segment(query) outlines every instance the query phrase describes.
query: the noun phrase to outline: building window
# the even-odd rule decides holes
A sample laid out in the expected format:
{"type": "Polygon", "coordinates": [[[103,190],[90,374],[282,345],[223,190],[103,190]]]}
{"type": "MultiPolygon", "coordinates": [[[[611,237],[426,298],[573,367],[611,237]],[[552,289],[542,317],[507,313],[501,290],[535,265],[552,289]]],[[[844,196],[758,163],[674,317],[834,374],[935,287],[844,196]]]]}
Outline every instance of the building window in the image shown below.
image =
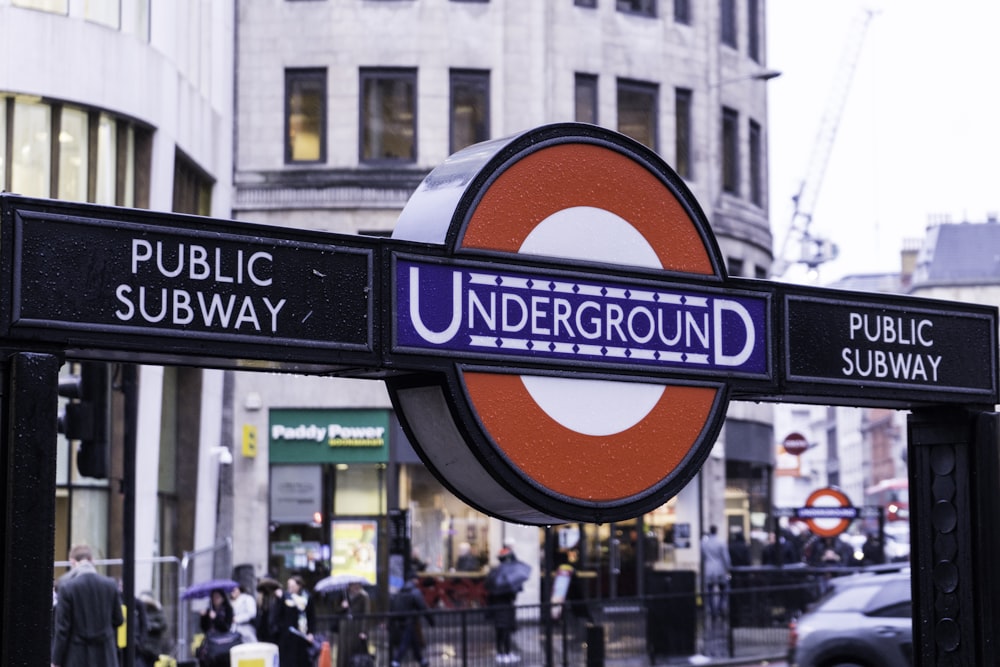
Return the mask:
{"type": "Polygon", "coordinates": [[[674,0],[674,21],[681,24],[690,25],[692,21],[691,13],[690,0],[674,0]]]}
{"type": "Polygon", "coordinates": [[[7,170],[6,166],[9,161],[7,149],[7,106],[12,103],[12,100],[0,96],[0,190],[9,190],[9,185],[7,179],[7,170]]]}
{"type": "Polygon", "coordinates": [[[760,18],[757,0],[748,0],[747,9],[748,13],[747,17],[748,43],[748,56],[757,63],[761,63],[760,34],[760,18]]]}
{"type": "Polygon", "coordinates": [[[738,128],[739,118],[738,114],[734,109],[723,108],[721,129],[722,151],[722,188],[724,192],[735,195],[739,195],[739,145],[738,138],[739,132],[738,128]]]}
{"type": "Polygon", "coordinates": [[[51,142],[51,124],[52,110],[50,105],[26,100],[15,100],[14,106],[12,143],[11,180],[11,191],[28,196],[50,198],[52,177],[51,162],[52,147],[51,142]]]}
{"type": "Polygon", "coordinates": [[[596,8],[597,4],[597,0],[574,0],[574,3],[576,6],[590,8],[596,8]]]}
{"type": "Polygon", "coordinates": [[[195,162],[179,151],[175,151],[174,178],[173,211],[179,213],[183,213],[207,216],[211,214],[211,191],[213,182],[211,178],[197,166],[195,162]]]}
{"type": "Polygon", "coordinates": [[[84,4],[84,11],[85,19],[117,30],[120,26],[120,21],[121,5],[120,0],[90,0],[84,4]]]}
{"type": "Polygon", "coordinates": [[[619,80],[617,88],[618,131],[636,140],[653,150],[657,150],[657,134],[656,130],[658,114],[658,89],[656,84],[624,80],[619,80]]]}
{"type": "Polygon", "coordinates": [[[729,275],[735,277],[740,277],[743,275],[744,267],[744,262],[742,258],[730,257],[727,258],[728,270],[729,275]]]}
{"type": "Polygon", "coordinates": [[[489,101],[490,75],[488,71],[461,70],[452,70],[450,77],[450,152],[454,153],[470,145],[482,142],[489,138],[489,101]]]}
{"type": "Polygon", "coordinates": [[[65,107],[61,109],[58,133],[59,143],[58,180],[57,190],[58,198],[63,200],[84,202],[88,201],[89,179],[89,122],[87,112],[79,108],[65,107]]]}
{"type": "Polygon", "coordinates": [[[692,103],[692,90],[677,88],[675,92],[675,170],[681,177],[689,179],[692,177],[692,162],[691,157],[692,135],[691,129],[692,103]]]}
{"type": "Polygon", "coordinates": [[[598,124],[598,77],[594,75],[576,73],[575,78],[575,121],[593,124],[598,124]]]}
{"type": "Polygon", "coordinates": [[[750,199],[752,203],[758,206],[763,206],[763,149],[761,125],[750,119],[749,126],[749,159],[750,199]]]}
{"type": "Polygon", "coordinates": [[[721,38],[722,43],[733,48],[737,48],[736,11],[735,0],[720,0],[721,4],[721,14],[720,18],[721,38]]]}
{"type": "Polygon", "coordinates": [[[416,71],[411,69],[401,70],[362,70],[361,74],[360,157],[361,162],[414,162],[416,158],[416,71]]]}
{"type": "Polygon", "coordinates": [[[628,13],[652,17],[656,17],[656,6],[657,0],[616,0],[616,6],[618,11],[628,13]]]}
{"type": "Polygon", "coordinates": [[[288,69],[285,73],[285,111],[286,121],[285,162],[290,163],[326,162],[326,68],[312,68],[310,69],[288,69]]]}

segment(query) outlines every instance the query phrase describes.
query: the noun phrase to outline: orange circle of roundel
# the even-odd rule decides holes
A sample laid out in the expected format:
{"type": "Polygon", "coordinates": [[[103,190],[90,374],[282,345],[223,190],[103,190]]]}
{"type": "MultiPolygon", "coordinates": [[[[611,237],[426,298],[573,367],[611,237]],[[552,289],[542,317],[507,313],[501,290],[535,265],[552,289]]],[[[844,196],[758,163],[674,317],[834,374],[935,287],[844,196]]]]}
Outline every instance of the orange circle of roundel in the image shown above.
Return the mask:
{"type": "Polygon", "coordinates": [[[545,488],[571,498],[594,502],[623,500],[634,497],[656,486],[671,475],[683,461],[703,431],[715,405],[718,389],[706,387],[667,386],[659,402],[642,421],[625,431],[607,436],[581,435],[553,421],[530,397],[519,376],[468,371],[464,376],[465,385],[483,426],[510,462],[524,474],[545,488]]]}
{"type": "Polygon", "coordinates": [[[627,156],[603,146],[586,143],[567,143],[548,146],[520,158],[502,172],[484,193],[468,220],[459,243],[460,247],[517,253],[524,240],[539,223],[556,212],[570,207],[588,206],[609,211],[626,220],[642,234],[658,256],[663,269],[712,276],[715,271],[704,241],[689,214],[663,182],[642,164],[627,156]]]}
{"type": "MultiPolygon", "coordinates": [[[[826,487],[814,491],[809,495],[805,503],[806,508],[816,506],[817,501],[824,498],[831,498],[841,507],[851,507],[850,499],[839,489],[832,487],[826,487]]],[[[806,524],[813,533],[821,537],[836,537],[845,531],[850,526],[851,520],[847,519],[842,519],[828,528],[821,525],[814,519],[807,519],[806,524]]]]}

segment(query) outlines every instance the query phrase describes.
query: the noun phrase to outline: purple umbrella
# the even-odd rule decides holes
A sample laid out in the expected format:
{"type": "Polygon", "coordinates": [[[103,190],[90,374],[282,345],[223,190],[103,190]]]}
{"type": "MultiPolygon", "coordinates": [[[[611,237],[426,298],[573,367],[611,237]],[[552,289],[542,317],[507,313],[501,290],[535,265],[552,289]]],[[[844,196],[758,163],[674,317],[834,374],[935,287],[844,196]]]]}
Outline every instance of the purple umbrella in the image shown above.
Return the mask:
{"type": "Polygon", "coordinates": [[[222,590],[227,597],[231,590],[240,584],[232,579],[214,579],[191,585],[182,592],[181,599],[184,600],[209,597],[214,590],[222,590]]]}

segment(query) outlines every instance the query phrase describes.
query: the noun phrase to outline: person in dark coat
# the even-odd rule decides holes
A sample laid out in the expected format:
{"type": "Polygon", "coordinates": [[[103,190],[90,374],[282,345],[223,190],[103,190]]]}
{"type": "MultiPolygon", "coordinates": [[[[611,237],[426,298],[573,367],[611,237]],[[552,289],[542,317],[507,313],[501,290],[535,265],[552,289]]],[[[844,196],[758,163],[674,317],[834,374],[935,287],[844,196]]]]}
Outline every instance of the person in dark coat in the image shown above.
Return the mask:
{"type": "Polygon", "coordinates": [[[513,635],[516,630],[516,610],[514,604],[518,592],[500,584],[498,575],[506,563],[514,562],[516,558],[511,548],[504,547],[498,554],[499,564],[489,572],[484,583],[487,593],[487,604],[494,624],[497,661],[504,663],[517,661],[517,657],[513,650],[513,635]]]}
{"type": "Polygon", "coordinates": [[[225,591],[221,588],[211,591],[211,601],[209,607],[202,611],[200,619],[200,627],[203,633],[229,633],[233,622],[233,610],[225,591]]]}
{"type": "Polygon", "coordinates": [[[730,537],[729,546],[730,559],[732,567],[745,566],[750,566],[752,562],[750,550],[742,531],[737,531],[730,537]]]}
{"type": "Polygon", "coordinates": [[[121,599],[116,581],[97,572],[92,562],[92,551],[87,545],[76,545],[70,552],[71,572],[60,580],[57,590],[58,596],[55,612],[54,631],[51,649],[51,663],[53,667],[117,667],[117,629],[124,621],[121,599]]]}
{"type": "Polygon", "coordinates": [[[144,592],[139,595],[139,600],[144,607],[147,620],[147,627],[145,635],[141,637],[137,646],[137,653],[146,665],[154,665],[160,656],[171,652],[166,640],[167,626],[167,620],[161,603],[153,597],[151,592],[144,592]]]}
{"type": "Polygon", "coordinates": [[[403,587],[392,596],[390,604],[392,615],[390,622],[391,667],[400,667],[408,652],[412,653],[413,657],[421,667],[425,667],[430,663],[423,653],[425,644],[421,624],[421,615],[425,616],[429,624],[433,625],[434,621],[419,586],[419,575],[414,571],[409,573],[407,580],[403,587]]]}
{"type": "Polygon", "coordinates": [[[337,667],[351,667],[352,662],[362,662],[354,658],[361,654],[367,655],[369,651],[368,638],[371,608],[371,599],[361,583],[355,582],[349,584],[340,603],[339,613],[342,617],[339,622],[339,627],[337,647],[337,667]]]}
{"type": "Polygon", "coordinates": [[[316,623],[314,605],[301,577],[296,575],[288,578],[285,590],[277,589],[274,594],[279,598],[271,606],[272,623],[270,633],[273,641],[277,643],[279,651],[279,662],[282,667],[311,667],[313,663],[311,652],[314,646],[313,629],[316,623]]]}

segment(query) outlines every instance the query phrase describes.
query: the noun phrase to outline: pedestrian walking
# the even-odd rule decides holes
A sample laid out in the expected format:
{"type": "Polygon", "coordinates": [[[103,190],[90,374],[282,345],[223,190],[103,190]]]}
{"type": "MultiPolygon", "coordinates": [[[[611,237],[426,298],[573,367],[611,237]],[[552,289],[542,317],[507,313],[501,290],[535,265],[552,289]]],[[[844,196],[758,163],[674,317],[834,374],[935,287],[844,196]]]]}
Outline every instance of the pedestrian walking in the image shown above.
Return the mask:
{"type": "Polygon", "coordinates": [[[530,574],[530,566],[517,560],[513,551],[507,547],[503,547],[498,554],[498,564],[490,570],[484,583],[487,593],[487,602],[494,625],[495,633],[496,661],[500,664],[518,662],[519,656],[513,651],[513,635],[517,628],[515,602],[517,595],[530,574]]]}
{"type": "Polygon", "coordinates": [[[311,667],[313,663],[314,642],[313,629],[315,625],[315,614],[313,602],[301,577],[294,575],[287,580],[285,589],[277,589],[274,594],[279,598],[272,606],[273,621],[271,625],[272,640],[276,641],[279,649],[279,661],[282,667],[311,667]]]}
{"type": "Polygon", "coordinates": [[[124,622],[121,599],[116,581],[98,573],[93,563],[92,551],[88,545],[76,545],[69,552],[70,572],[59,581],[51,654],[52,667],[117,667],[116,629],[124,622]]]}
{"type": "Polygon", "coordinates": [[[356,664],[363,665],[369,655],[368,634],[369,615],[371,611],[371,599],[360,582],[352,582],[348,586],[340,604],[340,613],[342,617],[338,625],[337,667],[352,667],[356,664]]]}
{"type": "Polygon", "coordinates": [[[721,618],[727,605],[728,585],[731,567],[731,562],[728,548],[718,535],[718,529],[716,525],[710,525],[709,534],[703,538],[701,547],[702,553],[704,586],[710,614],[713,619],[721,618]]]}
{"type": "Polygon", "coordinates": [[[429,625],[433,625],[434,621],[419,586],[419,575],[414,571],[409,573],[403,587],[392,596],[390,603],[391,616],[390,627],[391,667],[400,667],[409,652],[421,667],[425,667],[430,663],[424,653],[426,645],[421,624],[421,616],[425,617],[429,625]]]}

